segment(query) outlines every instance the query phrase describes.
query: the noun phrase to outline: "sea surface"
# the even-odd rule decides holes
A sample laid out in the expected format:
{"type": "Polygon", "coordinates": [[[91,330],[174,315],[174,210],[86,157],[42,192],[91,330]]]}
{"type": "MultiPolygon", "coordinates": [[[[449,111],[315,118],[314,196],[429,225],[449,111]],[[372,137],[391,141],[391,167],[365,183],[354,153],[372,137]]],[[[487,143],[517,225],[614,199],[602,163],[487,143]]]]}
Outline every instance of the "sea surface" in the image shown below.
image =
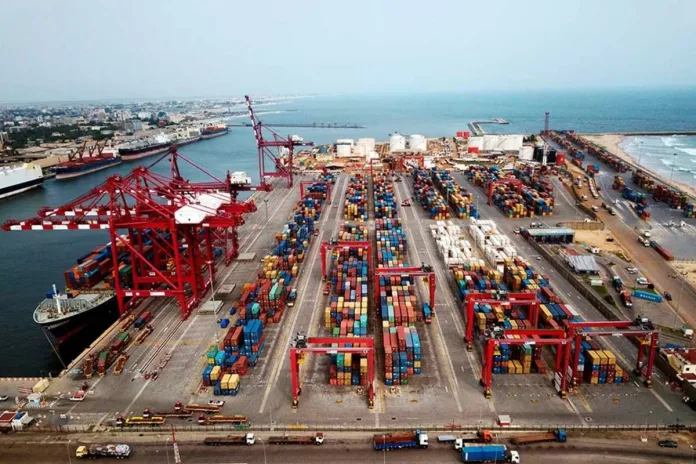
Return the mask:
{"type": "Polygon", "coordinates": [[[670,136],[628,136],[621,142],[620,147],[629,154],[638,160],[642,166],[668,179],[673,179],[692,186],[696,185],[696,136],[688,135],[672,135],[670,136]]]}
{"type": "MultiPolygon", "coordinates": [[[[551,128],[593,132],[628,131],[679,131],[696,130],[696,89],[672,89],[668,90],[634,90],[546,92],[480,94],[403,94],[348,96],[322,96],[289,100],[262,110],[275,112],[260,116],[261,121],[283,123],[336,123],[366,125],[366,129],[275,129],[282,135],[297,134],[318,144],[332,143],[339,138],[373,137],[385,141],[391,132],[398,131],[404,134],[422,134],[429,137],[452,136],[458,130],[467,130],[466,124],[472,120],[499,117],[509,120],[509,125],[486,126],[488,131],[504,133],[538,133],[544,126],[544,112],[550,111],[551,128]]],[[[34,324],[31,314],[53,283],[63,289],[63,272],[75,264],[75,260],[93,248],[108,241],[107,233],[97,231],[60,231],[0,232],[0,376],[33,376],[59,372],[62,368],[39,327],[34,324]]],[[[181,147],[179,152],[222,178],[226,170],[244,171],[258,180],[255,140],[250,128],[234,127],[228,135],[181,147]]],[[[42,205],[57,206],[68,202],[103,182],[107,176],[128,173],[138,163],[125,163],[119,166],[75,179],[62,181],[48,180],[41,189],[0,201],[0,223],[10,218],[23,219],[33,216],[42,205]]],[[[669,162],[672,150],[679,152],[678,166],[696,169],[695,138],[672,137],[664,139],[650,137],[643,142],[645,163],[650,167],[669,162]]],[[[201,173],[182,166],[183,173],[195,181],[204,178],[201,173]]],[[[692,172],[678,171],[675,176],[691,176],[692,172]]],[[[139,161],[145,165],[153,162],[157,157],[139,161]]],[[[165,163],[159,170],[166,172],[165,163]]]]}

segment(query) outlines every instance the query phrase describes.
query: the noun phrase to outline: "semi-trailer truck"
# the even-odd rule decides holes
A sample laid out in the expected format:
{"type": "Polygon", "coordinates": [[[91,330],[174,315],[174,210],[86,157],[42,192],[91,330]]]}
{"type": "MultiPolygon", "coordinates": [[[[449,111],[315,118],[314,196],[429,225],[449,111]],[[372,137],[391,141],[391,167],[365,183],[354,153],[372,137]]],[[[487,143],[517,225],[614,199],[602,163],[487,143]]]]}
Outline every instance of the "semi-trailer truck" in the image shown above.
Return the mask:
{"type": "Polygon", "coordinates": [[[633,306],[632,301],[631,295],[630,294],[627,290],[624,290],[620,292],[620,297],[624,306],[629,307],[629,308],[633,306]]]}
{"type": "Polygon", "coordinates": [[[563,429],[557,429],[552,432],[520,436],[513,437],[511,440],[511,443],[517,445],[522,445],[546,442],[556,442],[565,443],[567,439],[566,435],[566,431],[563,429]]]}
{"type": "Polygon", "coordinates": [[[273,436],[268,438],[268,443],[274,445],[319,445],[323,444],[324,440],[323,433],[316,433],[315,435],[309,436],[273,436]]]}
{"type": "Polygon", "coordinates": [[[461,457],[463,462],[468,463],[501,462],[516,463],[520,463],[520,457],[518,452],[513,450],[508,450],[505,445],[491,444],[466,444],[461,450],[461,457]]]}
{"type": "Polygon", "coordinates": [[[211,446],[240,446],[242,445],[251,446],[255,444],[255,437],[253,433],[247,433],[243,436],[237,436],[215,437],[206,437],[203,442],[204,445],[211,446]]]}
{"type": "Polygon", "coordinates": [[[76,451],[76,458],[80,459],[91,458],[100,458],[105,457],[121,459],[129,458],[132,453],[132,449],[129,445],[123,444],[95,444],[88,446],[79,446],[76,451]]]}
{"type": "Polygon", "coordinates": [[[459,437],[454,440],[455,449],[460,450],[467,443],[488,443],[492,442],[494,437],[492,432],[488,430],[483,430],[476,433],[465,434],[459,437]]]}
{"type": "Polygon", "coordinates": [[[408,448],[419,448],[424,449],[428,447],[428,435],[418,430],[411,432],[380,434],[375,434],[373,437],[374,450],[388,450],[408,448]]]}

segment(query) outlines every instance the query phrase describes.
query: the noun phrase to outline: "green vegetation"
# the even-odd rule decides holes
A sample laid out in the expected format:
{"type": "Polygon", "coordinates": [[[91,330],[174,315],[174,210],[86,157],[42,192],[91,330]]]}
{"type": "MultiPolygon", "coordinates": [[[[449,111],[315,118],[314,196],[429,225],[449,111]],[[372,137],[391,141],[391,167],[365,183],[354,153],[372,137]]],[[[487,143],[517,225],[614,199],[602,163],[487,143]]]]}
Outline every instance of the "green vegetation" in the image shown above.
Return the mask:
{"type": "Polygon", "coordinates": [[[75,140],[81,137],[89,136],[96,140],[102,140],[111,136],[101,134],[101,130],[118,130],[117,126],[100,126],[100,131],[85,130],[81,130],[78,125],[62,125],[51,127],[33,127],[9,134],[10,144],[11,149],[16,149],[28,147],[30,142],[40,139],[45,143],[50,143],[75,140]]]}

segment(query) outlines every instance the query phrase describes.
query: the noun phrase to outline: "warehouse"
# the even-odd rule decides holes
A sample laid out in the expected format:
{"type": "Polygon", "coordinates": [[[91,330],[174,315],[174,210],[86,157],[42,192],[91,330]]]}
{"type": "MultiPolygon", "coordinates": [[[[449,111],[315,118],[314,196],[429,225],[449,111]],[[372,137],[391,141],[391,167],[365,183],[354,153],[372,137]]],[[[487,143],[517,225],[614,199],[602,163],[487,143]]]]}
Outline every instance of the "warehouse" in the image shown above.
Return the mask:
{"type": "Polygon", "coordinates": [[[567,255],[566,260],[575,273],[585,275],[599,275],[599,268],[595,259],[593,256],[567,255]]]}
{"type": "Polygon", "coordinates": [[[568,244],[574,242],[575,231],[569,228],[560,227],[556,228],[547,228],[529,229],[525,231],[525,235],[527,238],[531,238],[540,243],[568,244]]]}

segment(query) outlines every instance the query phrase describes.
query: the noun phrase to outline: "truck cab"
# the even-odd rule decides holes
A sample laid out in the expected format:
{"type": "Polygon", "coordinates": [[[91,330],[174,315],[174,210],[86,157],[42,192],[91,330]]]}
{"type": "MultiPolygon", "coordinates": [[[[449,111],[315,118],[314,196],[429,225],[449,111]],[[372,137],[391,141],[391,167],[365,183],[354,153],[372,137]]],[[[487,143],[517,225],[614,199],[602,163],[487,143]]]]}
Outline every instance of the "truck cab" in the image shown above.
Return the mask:
{"type": "Polygon", "coordinates": [[[428,448],[428,441],[429,439],[427,434],[419,431],[417,431],[416,436],[417,434],[418,446],[423,449],[428,448]]]}
{"type": "Polygon", "coordinates": [[[245,436],[246,445],[249,446],[254,445],[255,443],[255,437],[254,433],[248,432],[245,436]]]}
{"type": "Polygon", "coordinates": [[[509,457],[509,462],[514,463],[521,463],[519,452],[511,449],[509,457]]]}
{"type": "Polygon", "coordinates": [[[76,451],[76,458],[80,459],[89,457],[89,452],[87,447],[85,446],[79,446],[76,451]]]}

